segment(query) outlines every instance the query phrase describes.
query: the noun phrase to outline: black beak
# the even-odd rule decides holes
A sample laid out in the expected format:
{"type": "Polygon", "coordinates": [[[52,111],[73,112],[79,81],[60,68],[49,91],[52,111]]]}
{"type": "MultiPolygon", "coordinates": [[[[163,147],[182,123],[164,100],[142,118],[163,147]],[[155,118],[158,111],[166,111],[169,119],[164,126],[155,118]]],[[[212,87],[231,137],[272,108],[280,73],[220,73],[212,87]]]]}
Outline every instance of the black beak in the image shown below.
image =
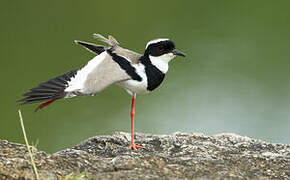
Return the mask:
{"type": "Polygon", "coordinates": [[[181,56],[185,57],[186,55],[186,54],[182,52],[175,49],[171,52],[175,55],[181,56]]]}

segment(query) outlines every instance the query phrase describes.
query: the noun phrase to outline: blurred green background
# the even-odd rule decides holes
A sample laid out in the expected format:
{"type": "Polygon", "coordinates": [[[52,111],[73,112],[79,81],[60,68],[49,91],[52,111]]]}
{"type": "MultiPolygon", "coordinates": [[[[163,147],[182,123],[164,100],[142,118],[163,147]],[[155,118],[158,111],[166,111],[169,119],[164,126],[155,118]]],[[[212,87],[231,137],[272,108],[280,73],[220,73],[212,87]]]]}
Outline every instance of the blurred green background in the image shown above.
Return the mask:
{"type": "MultiPolygon", "coordinates": [[[[2,1],[0,9],[1,26],[0,30],[1,94],[1,112],[0,139],[23,143],[23,138],[17,112],[18,108],[15,102],[26,91],[41,82],[83,65],[94,56],[72,42],[76,39],[95,42],[91,35],[97,32],[105,35],[112,34],[125,47],[142,53],[147,42],[152,39],[160,37],[168,37],[175,41],[177,48],[187,53],[187,58],[176,57],[171,63],[170,69],[163,84],[151,94],[137,96],[136,107],[136,132],[168,134],[178,131],[187,132],[200,132],[208,135],[227,132],[235,133],[278,143],[290,143],[290,70],[290,1],[240,1],[218,0],[180,1],[100,1],[95,0],[81,1],[74,0],[66,1],[41,1],[33,0],[19,1],[2,1]]],[[[47,108],[34,114],[35,104],[21,107],[29,140],[33,142],[39,141],[38,148],[50,152],[54,152],[76,144],[89,137],[99,134],[110,134],[116,131],[130,131],[130,121],[129,117],[130,97],[125,91],[115,85],[93,97],[82,97],[58,101],[47,108]]]]}

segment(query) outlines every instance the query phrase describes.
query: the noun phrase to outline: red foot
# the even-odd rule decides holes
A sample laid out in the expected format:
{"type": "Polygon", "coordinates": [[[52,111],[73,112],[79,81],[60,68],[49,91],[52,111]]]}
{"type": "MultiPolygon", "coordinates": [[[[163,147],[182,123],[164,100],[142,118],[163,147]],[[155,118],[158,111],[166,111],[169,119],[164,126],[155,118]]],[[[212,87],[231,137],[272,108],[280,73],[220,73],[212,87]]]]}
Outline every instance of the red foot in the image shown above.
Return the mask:
{"type": "Polygon", "coordinates": [[[132,144],[131,143],[129,148],[133,150],[142,149],[144,148],[144,146],[132,144]]]}

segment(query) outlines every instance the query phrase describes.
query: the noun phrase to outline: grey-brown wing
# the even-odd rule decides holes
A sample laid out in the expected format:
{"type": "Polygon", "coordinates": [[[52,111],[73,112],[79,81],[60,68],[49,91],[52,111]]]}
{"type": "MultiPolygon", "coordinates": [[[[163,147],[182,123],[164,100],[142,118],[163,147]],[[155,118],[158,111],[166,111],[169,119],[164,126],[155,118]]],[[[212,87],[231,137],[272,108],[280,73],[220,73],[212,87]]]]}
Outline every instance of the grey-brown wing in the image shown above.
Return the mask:
{"type": "MultiPolygon", "coordinates": [[[[120,67],[121,62],[117,62],[106,52],[102,52],[100,55],[91,60],[88,64],[78,71],[74,79],[69,82],[69,87],[65,90],[68,94],[71,93],[71,95],[76,94],[93,94],[101,91],[112,84],[131,79],[132,76],[128,75],[125,70],[120,67]]],[[[118,41],[112,36],[108,36],[108,39],[99,34],[94,34],[94,37],[103,42],[107,43],[110,47],[104,47],[104,51],[108,50],[119,57],[118,60],[127,63],[134,64],[139,63],[139,60],[142,55],[133,51],[120,47],[118,41]]],[[[97,45],[89,43],[85,43],[87,44],[80,44],[84,46],[88,49],[94,51],[96,46],[98,51],[101,45],[97,45]]],[[[139,75],[134,74],[133,75],[137,76],[139,75]]],[[[66,96],[70,98],[70,95],[66,96]]]]}
{"type": "Polygon", "coordinates": [[[125,58],[130,60],[133,63],[131,64],[136,64],[140,62],[140,59],[142,55],[133,51],[123,48],[119,46],[117,46],[113,48],[113,52],[120,56],[125,57],[125,58]]]}
{"type": "Polygon", "coordinates": [[[107,49],[112,49],[113,52],[128,59],[133,63],[131,64],[135,64],[139,63],[139,60],[142,55],[138,53],[124,48],[120,46],[120,44],[113,36],[109,35],[107,39],[103,36],[99,34],[93,34],[94,35],[92,36],[100,41],[105,43],[109,45],[108,47],[102,45],[98,45],[93,43],[84,42],[84,41],[75,40],[76,43],[84,47],[88,50],[94,53],[99,54],[103,52],[107,49]]]}
{"type": "Polygon", "coordinates": [[[133,63],[131,64],[135,64],[139,63],[140,58],[142,55],[138,53],[124,48],[120,46],[120,44],[113,36],[109,35],[108,38],[108,39],[103,36],[99,34],[94,34],[93,36],[97,39],[108,44],[112,49],[113,53],[115,53],[128,59],[133,63]]]}

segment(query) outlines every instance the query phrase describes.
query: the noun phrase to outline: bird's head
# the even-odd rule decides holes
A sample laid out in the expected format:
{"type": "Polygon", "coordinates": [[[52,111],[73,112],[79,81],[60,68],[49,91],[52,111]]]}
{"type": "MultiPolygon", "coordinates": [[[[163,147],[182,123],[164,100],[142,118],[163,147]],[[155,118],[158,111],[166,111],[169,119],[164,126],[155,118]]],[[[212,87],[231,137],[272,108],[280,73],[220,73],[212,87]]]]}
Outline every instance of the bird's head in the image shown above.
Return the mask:
{"type": "Polygon", "coordinates": [[[166,39],[156,39],[148,42],[145,49],[145,53],[143,54],[150,56],[148,57],[156,58],[160,60],[166,61],[168,62],[176,56],[176,55],[185,57],[186,55],[186,54],[182,52],[175,49],[175,45],[172,40],[166,39]]]}
{"type": "Polygon", "coordinates": [[[168,69],[168,64],[176,55],[185,57],[187,55],[186,54],[180,51],[179,51],[175,48],[175,44],[171,40],[167,39],[156,39],[148,42],[145,49],[144,56],[149,58],[152,64],[154,65],[160,70],[164,73],[166,73],[168,69]]]}

